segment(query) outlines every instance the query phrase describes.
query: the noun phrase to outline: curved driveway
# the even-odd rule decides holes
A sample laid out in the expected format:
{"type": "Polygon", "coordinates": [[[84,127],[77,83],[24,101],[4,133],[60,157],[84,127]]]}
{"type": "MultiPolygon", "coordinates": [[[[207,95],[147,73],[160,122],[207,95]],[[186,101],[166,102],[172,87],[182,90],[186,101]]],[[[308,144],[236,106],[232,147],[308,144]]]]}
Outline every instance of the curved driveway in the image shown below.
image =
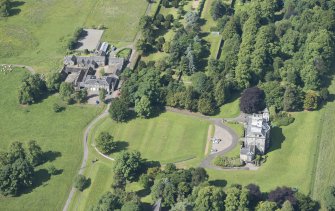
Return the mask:
{"type": "Polygon", "coordinates": [[[222,170],[223,168],[216,166],[212,164],[212,160],[217,156],[221,156],[235,148],[238,143],[238,139],[239,139],[238,135],[230,128],[222,123],[222,119],[214,118],[210,118],[209,120],[215,125],[216,135],[217,133],[216,137],[224,137],[224,141],[228,142],[229,144],[228,145],[224,147],[224,149],[218,152],[210,154],[200,163],[200,167],[207,168],[215,169],[218,170],[222,170]]]}
{"type": "MultiPolygon", "coordinates": [[[[107,116],[108,116],[108,112],[110,104],[108,104],[108,105],[104,111],[102,113],[89,123],[85,130],[83,138],[83,142],[84,150],[83,159],[78,174],[82,174],[87,163],[88,155],[88,143],[87,145],[88,140],[88,136],[93,126],[100,120],[107,116]]],[[[68,209],[68,208],[73,197],[76,191],[77,190],[73,187],[72,186],[70,193],[66,202],[64,206],[63,211],[69,210],[68,209]]]]}
{"type": "Polygon", "coordinates": [[[238,135],[236,134],[234,130],[223,124],[223,119],[219,118],[213,118],[197,113],[192,112],[185,110],[175,109],[177,108],[166,107],[166,110],[172,112],[178,113],[203,119],[210,121],[211,123],[215,125],[215,133],[217,137],[224,139],[224,141],[228,143],[228,144],[223,147],[223,149],[218,152],[210,154],[200,163],[200,167],[207,168],[209,168],[219,170],[223,170],[223,168],[216,166],[212,164],[212,160],[217,156],[223,155],[228,152],[232,150],[238,143],[238,139],[239,139],[238,135]]]}

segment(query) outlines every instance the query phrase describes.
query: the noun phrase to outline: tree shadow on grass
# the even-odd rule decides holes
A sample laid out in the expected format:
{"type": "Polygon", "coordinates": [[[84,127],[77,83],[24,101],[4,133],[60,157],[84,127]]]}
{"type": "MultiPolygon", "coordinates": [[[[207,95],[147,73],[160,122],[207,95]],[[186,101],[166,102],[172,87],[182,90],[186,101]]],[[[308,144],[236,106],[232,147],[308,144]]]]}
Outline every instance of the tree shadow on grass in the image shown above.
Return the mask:
{"type": "Polygon", "coordinates": [[[227,183],[227,181],[225,180],[213,180],[208,182],[210,183],[208,184],[215,186],[222,187],[226,187],[227,183]]]}
{"type": "Polygon", "coordinates": [[[83,190],[84,190],[90,187],[91,183],[92,183],[91,178],[87,178],[84,186],[83,185],[83,190]]]}
{"type": "Polygon", "coordinates": [[[270,147],[268,151],[269,152],[276,150],[281,148],[283,141],[284,143],[285,138],[284,134],[283,136],[282,128],[280,128],[276,126],[271,129],[270,142],[270,147]]]}
{"type": "Polygon", "coordinates": [[[63,173],[63,169],[57,169],[55,173],[53,174],[55,175],[59,175],[63,173]]]}
{"type": "MultiPolygon", "coordinates": [[[[231,103],[238,99],[241,95],[241,93],[239,92],[233,92],[231,96],[227,101],[228,102],[226,102],[221,106],[225,106],[223,105],[231,103]]],[[[219,108],[218,106],[215,110],[214,114],[211,116],[214,116],[220,114],[221,110],[220,109],[221,105],[219,108]]]]}
{"type": "Polygon", "coordinates": [[[325,107],[327,104],[335,101],[335,95],[333,94],[329,94],[327,100],[322,102],[319,106],[318,109],[319,110],[325,107]]]}
{"type": "Polygon", "coordinates": [[[199,24],[200,26],[204,26],[207,22],[207,20],[203,18],[199,19],[199,24]]]}
{"type": "Polygon", "coordinates": [[[142,198],[147,196],[151,193],[150,188],[146,189],[142,189],[137,191],[136,194],[140,197],[142,198]]]}
{"type": "Polygon", "coordinates": [[[21,196],[21,195],[30,193],[36,188],[42,185],[45,186],[47,186],[48,183],[47,182],[51,177],[51,176],[46,169],[40,169],[36,171],[35,171],[33,175],[32,184],[32,186],[21,191],[17,196],[21,196]]]}
{"type": "Polygon", "coordinates": [[[164,106],[158,106],[154,107],[154,108],[152,112],[152,116],[151,114],[150,118],[154,118],[159,116],[161,114],[165,112],[166,112],[166,110],[164,106]]]}
{"type": "Polygon", "coordinates": [[[55,161],[59,156],[60,158],[62,154],[60,153],[62,152],[52,151],[46,151],[48,152],[44,152],[43,158],[44,156],[44,161],[46,162],[50,161],[49,162],[55,161]]]}
{"type": "Polygon", "coordinates": [[[15,7],[18,7],[23,5],[26,3],[23,1],[13,1],[12,3],[11,1],[9,6],[10,8],[8,12],[9,14],[9,16],[13,16],[18,15],[21,11],[21,9],[15,7]]]}
{"type": "Polygon", "coordinates": [[[150,204],[146,202],[142,202],[141,205],[142,210],[152,210],[153,206],[150,204]]]}
{"type": "Polygon", "coordinates": [[[119,152],[124,150],[128,150],[127,149],[129,145],[129,143],[125,141],[117,141],[115,142],[116,144],[116,148],[114,152],[119,152]]]}

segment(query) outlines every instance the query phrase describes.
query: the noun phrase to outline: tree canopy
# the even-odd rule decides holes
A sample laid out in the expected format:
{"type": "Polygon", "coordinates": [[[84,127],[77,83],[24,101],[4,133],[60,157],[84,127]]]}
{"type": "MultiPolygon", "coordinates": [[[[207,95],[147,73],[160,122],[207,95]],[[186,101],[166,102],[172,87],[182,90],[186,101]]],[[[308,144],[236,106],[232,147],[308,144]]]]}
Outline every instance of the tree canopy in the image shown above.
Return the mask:
{"type": "Polygon", "coordinates": [[[253,87],[245,90],[243,92],[240,99],[240,108],[242,112],[250,114],[252,113],[256,113],[264,109],[266,105],[264,100],[265,100],[265,92],[257,87],[253,87]]]}

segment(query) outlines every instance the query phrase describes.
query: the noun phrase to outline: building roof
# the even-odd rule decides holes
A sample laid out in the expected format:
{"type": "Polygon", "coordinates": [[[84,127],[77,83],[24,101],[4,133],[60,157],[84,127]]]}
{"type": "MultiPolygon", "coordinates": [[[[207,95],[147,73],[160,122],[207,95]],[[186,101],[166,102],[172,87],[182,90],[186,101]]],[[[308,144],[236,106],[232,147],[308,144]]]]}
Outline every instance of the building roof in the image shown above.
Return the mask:
{"type": "Polygon", "coordinates": [[[257,136],[255,137],[265,138],[267,132],[270,128],[270,127],[267,121],[263,116],[262,114],[254,114],[248,118],[247,126],[246,131],[246,137],[252,137],[257,136]]]}
{"type": "Polygon", "coordinates": [[[113,73],[115,73],[121,70],[122,70],[123,66],[125,62],[125,59],[124,58],[110,57],[109,58],[109,63],[108,61],[109,66],[112,70],[113,73]]]}
{"type": "Polygon", "coordinates": [[[251,156],[255,154],[255,145],[249,145],[249,146],[241,148],[240,153],[240,154],[245,155],[249,155],[251,156]]]}
{"type": "Polygon", "coordinates": [[[67,64],[73,62],[71,63],[76,63],[76,57],[73,55],[69,55],[71,56],[65,56],[64,59],[64,64],[67,64]]]}
{"type": "Polygon", "coordinates": [[[65,80],[66,83],[74,83],[77,78],[78,78],[79,74],[77,73],[72,73],[68,75],[65,80]]]}
{"type": "Polygon", "coordinates": [[[69,56],[65,56],[64,59],[64,63],[65,65],[73,63],[73,64],[77,64],[85,66],[96,66],[105,65],[106,63],[106,57],[104,56],[79,56],[71,55],[69,56]]]}
{"type": "Polygon", "coordinates": [[[113,79],[112,77],[106,76],[99,78],[95,77],[97,76],[91,75],[87,75],[85,80],[84,83],[84,84],[94,86],[110,86],[114,80],[113,79]]]}

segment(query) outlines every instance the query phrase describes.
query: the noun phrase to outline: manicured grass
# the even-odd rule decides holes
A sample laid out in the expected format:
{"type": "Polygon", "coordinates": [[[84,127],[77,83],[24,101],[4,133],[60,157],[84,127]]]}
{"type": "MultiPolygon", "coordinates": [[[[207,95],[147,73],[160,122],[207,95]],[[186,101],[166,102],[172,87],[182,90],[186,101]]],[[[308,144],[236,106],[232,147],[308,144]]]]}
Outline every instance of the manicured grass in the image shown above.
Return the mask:
{"type": "Polygon", "coordinates": [[[211,0],[206,0],[204,6],[201,16],[202,19],[204,20],[205,24],[201,27],[203,32],[209,32],[211,28],[216,26],[216,22],[213,19],[210,13],[210,10],[212,3],[215,1],[211,0]]]}
{"type": "Polygon", "coordinates": [[[115,45],[122,41],[131,42],[134,38],[137,31],[138,20],[144,13],[148,3],[144,0],[115,0],[111,1],[105,0],[96,1],[88,0],[71,1],[65,0],[53,0],[45,1],[28,0],[22,1],[23,5],[16,7],[21,12],[0,21],[0,32],[1,36],[0,43],[0,63],[24,64],[32,66],[40,72],[47,72],[51,69],[59,69],[66,51],[66,40],[71,37],[77,27],[89,27],[103,25],[107,28],[103,36],[103,40],[111,42],[115,45]]]}
{"type": "MultiPolygon", "coordinates": [[[[334,177],[335,173],[335,169],[333,163],[335,159],[335,152],[334,154],[335,146],[335,135],[334,124],[335,118],[334,114],[335,106],[335,102],[333,101],[326,104],[321,113],[319,117],[321,122],[317,125],[319,130],[318,133],[318,139],[320,140],[319,151],[317,160],[316,165],[314,181],[312,190],[312,194],[313,198],[321,201],[321,205],[323,202],[323,198],[324,192],[327,187],[335,184],[335,179],[334,177]]],[[[332,84],[329,89],[330,93],[333,95],[335,94],[335,81],[333,80],[332,84]]]]}
{"type": "MultiPolygon", "coordinates": [[[[96,204],[101,196],[108,191],[110,191],[113,178],[112,162],[107,160],[103,160],[102,156],[96,163],[92,164],[90,161],[93,160],[90,158],[96,159],[94,158],[99,156],[95,155],[94,156],[90,156],[89,163],[87,168],[85,172],[85,176],[90,179],[91,183],[89,187],[82,192],[77,191],[70,205],[69,210],[88,210],[88,208],[96,204]]],[[[90,151],[91,154],[94,151],[90,151]]]]}
{"type": "MultiPolygon", "coordinates": [[[[233,123],[226,122],[225,124],[224,122],[224,124],[233,129],[238,136],[238,137],[242,137],[244,132],[244,128],[242,124],[236,123],[237,124],[233,123]]],[[[240,155],[240,144],[237,144],[233,149],[224,155],[224,156],[231,157],[235,157],[240,155]]]]}
{"type": "Polygon", "coordinates": [[[284,185],[297,188],[304,193],[308,194],[313,177],[312,173],[316,150],[318,143],[318,126],[320,123],[320,111],[314,112],[301,112],[293,114],[296,119],[294,123],[286,127],[281,128],[273,128],[271,132],[271,147],[267,155],[268,155],[267,161],[256,171],[224,171],[208,170],[211,180],[223,180],[227,181],[228,185],[236,183],[246,185],[250,183],[254,183],[260,185],[262,191],[268,191],[278,186],[284,186],[284,185]]]}
{"type": "Polygon", "coordinates": [[[204,38],[206,41],[210,43],[210,58],[215,59],[216,59],[216,56],[219,50],[222,37],[219,35],[214,35],[210,34],[204,38]]]}
{"type": "MultiPolygon", "coordinates": [[[[122,140],[124,145],[130,144],[124,149],[129,150],[139,150],[144,158],[163,162],[174,162],[182,159],[193,158],[193,159],[186,161],[183,167],[197,166],[203,157],[206,143],[209,124],[207,121],[201,120],[195,118],[169,112],[162,114],[158,117],[151,119],[136,119],[129,122],[120,124],[113,121],[108,117],[98,122],[90,134],[89,142],[89,146],[93,146],[94,142],[93,138],[97,136],[101,131],[108,131],[113,135],[115,140],[122,140]]],[[[112,170],[113,162],[101,156],[95,151],[93,147],[89,147],[89,152],[88,165],[83,174],[91,179],[91,186],[82,192],[77,191],[70,206],[70,210],[86,210],[91,206],[96,204],[101,195],[111,190],[110,186],[112,182],[113,171],[112,170]],[[93,164],[91,161],[97,159],[99,160],[93,164]]],[[[152,204],[151,196],[141,193],[142,188],[137,182],[127,184],[127,191],[140,191],[142,202],[152,204]]],[[[113,153],[110,157],[115,157],[117,153],[113,153]]]]}
{"type": "Polygon", "coordinates": [[[237,98],[232,101],[227,103],[220,107],[220,113],[216,115],[216,117],[225,118],[233,118],[239,116],[240,112],[239,105],[239,98],[237,98]]]}
{"type": "MultiPolygon", "coordinates": [[[[117,123],[108,118],[107,118],[96,128],[94,136],[96,138],[101,131],[107,131],[111,133],[116,141],[121,141],[125,147],[123,149],[140,151],[143,157],[149,160],[160,161],[161,163],[176,162],[195,158],[200,160],[204,155],[204,151],[206,142],[209,123],[206,121],[195,118],[169,112],[167,112],[159,115],[158,117],[150,119],[139,119],[139,118],[132,120],[127,123],[117,123]]],[[[113,153],[110,157],[115,157],[117,153],[113,153]]]]}
{"type": "Polygon", "coordinates": [[[125,48],[127,49],[124,49],[118,52],[116,56],[118,57],[127,58],[130,56],[132,50],[129,48],[125,48]]]}
{"type": "Polygon", "coordinates": [[[10,143],[14,141],[26,142],[30,140],[36,140],[43,150],[61,153],[53,159],[52,164],[58,169],[64,170],[60,175],[50,177],[46,172],[45,169],[51,162],[45,163],[37,168],[37,173],[34,178],[35,186],[32,190],[25,193],[18,197],[0,197],[0,210],[61,210],[66,200],[70,190],[74,176],[76,175],[82,159],[82,139],[84,127],[102,110],[101,107],[94,106],[72,105],[66,107],[66,110],[60,113],[55,113],[52,108],[54,103],[60,101],[56,95],[51,96],[39,103],[29,106],[22,106],[18,104],[17,93],[21,78],[26,74],[22,69],[16,69],[12,72],[7,74],[0,73],[0,81],[1,85],[0,94],[0,114],[1,118],[0,125],[0,150],[6,150],[10,143]]]}
{"type": "Polygon", "coordinates": [[[238,123],[234,123],[226,122],[227,123],[223,123],[234,130],[236,134],[240,137],[242,137],[244,132],[244,127],[243,125],[238,123]]]}
{"type": "Polygon", "coordinates": [[[89,26],[102,24],[107,27],[103,35],[103,40],[114,43],[117,42],[131,42],[133,41],[138,30],[138,24],[140,19],[144,14],[148,4],[146,0],[114,0],[112,1],[108,0],[99,0],[101,1],[96,1],[96,3],[93,10],[89,12],[85,22],[84,23],[85,26],[89,26]]]}

